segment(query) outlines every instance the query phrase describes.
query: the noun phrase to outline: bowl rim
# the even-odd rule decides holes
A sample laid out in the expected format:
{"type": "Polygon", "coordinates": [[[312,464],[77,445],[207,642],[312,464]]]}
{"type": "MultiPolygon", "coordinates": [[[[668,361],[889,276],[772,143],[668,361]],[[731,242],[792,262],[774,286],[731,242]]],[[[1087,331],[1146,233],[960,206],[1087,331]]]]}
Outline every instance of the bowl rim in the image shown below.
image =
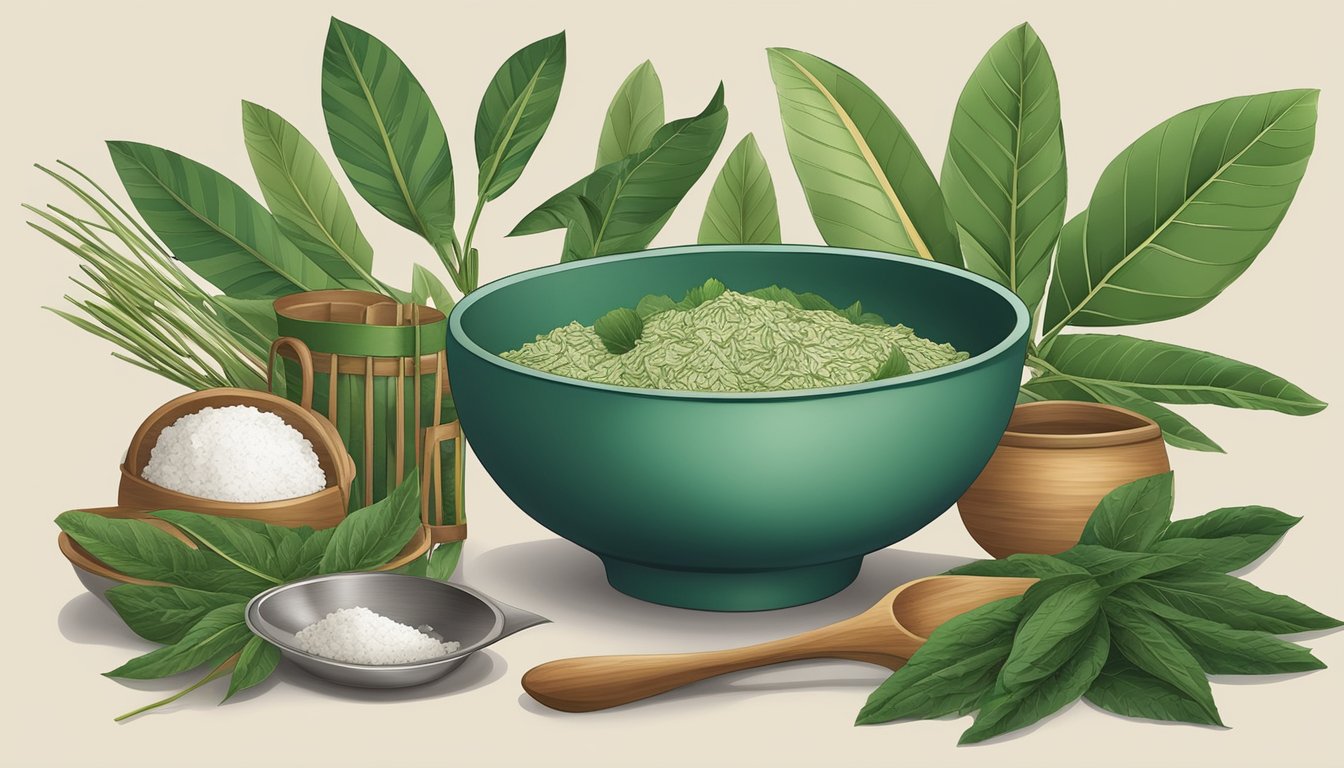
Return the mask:
{"type": "Polygon", "coordinates": [[[673,400],[710,401],[780,401],[823,398],[916,385],[931,379],[949,377],[985,365],[1006,353],[1028,333],[1030,319],[1024,303],[1013,292],[989,279],[967,270],[927,259],[864,249],[844,248],[813,244],[756,244],[752,245],[687,245],[666,247],[540,267],[518,272],[490,282],[467,295],[457,303],[449,315],[449,335],[467,351],[488,363],[512,372],[576,388],[602,390],[636,396],[673,400]],[[761,392],[698,392],[621,386],[560,376],[514,363],[484,349],[465,333],[461,324],[462,315],[484,296],[502,288],[550,274],[585,268],[602,263],[678,256],[682,254],[741,250],[756,251],[792,251],[801,250],[900,262],[921,268],[949,273],[980,285],[1008,303],[1015,316],[1013,329],[988,350],[951,365],[889,379],[828,387],[761,392]]]}
{"type": "Polygon", "coordinates": [[[1001,445],[1025,448],[1068,450],[1072,449],[1113,447],[1163,439],[1160,425],[1146,415],[1116,405],[1078,401],[1047,400],[1017,404],[1014,409],[1014,415],[1022,412],[1039,410],[1045,412],[1060,411],[1110,413],[1130,419],[1133,425],[1110,430],[1064,433],[1039,432],[1013,427],[1011,421],[1000,440],[1001,445]]]}
{"type": "Polygon", "coordinates": [[[382,571],[359,571],[319,575],[273,587],[252,597],[245,606],[244,621],[250,631],[258,637],[277,646],[283,653],[292,654],[325,665],[360,671],[399,671],[423,669],[447,664],[461,659],[496,642],[504,635],[505,619],[502,609],[482,593],[463,585],[419,576],[382,571]],[[345,662],[309,653],[268,632],[260,619],[261,606],[270,597],[285,591],[324,581],[367,576],[423,581],[445,588],[464,592],[486,606],[494,615],[494,625],[483,639],[470,645],[463,645],[456,651],[442,657],[404,664],[376,665],[345,662]]]}

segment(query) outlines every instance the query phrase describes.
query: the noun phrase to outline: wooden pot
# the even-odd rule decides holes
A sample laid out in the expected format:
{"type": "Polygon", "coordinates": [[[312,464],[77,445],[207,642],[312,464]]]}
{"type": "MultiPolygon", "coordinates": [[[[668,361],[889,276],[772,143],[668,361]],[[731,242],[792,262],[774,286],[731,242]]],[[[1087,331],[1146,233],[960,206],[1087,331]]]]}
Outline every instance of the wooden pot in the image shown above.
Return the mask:
{"type": "Polygon", "coordinates": [[[984,550],[998,559],[1019,553],[1057,554],[1076,544],[1086,523],[1099,501],[1110,491],[1128,482],[1171,470],[1160,427],[1149,418],[1116,406],[1072,401],[1044,401],[1018,405],[997,448],[984,470],[957,503],[967,531],[984,550]]]}

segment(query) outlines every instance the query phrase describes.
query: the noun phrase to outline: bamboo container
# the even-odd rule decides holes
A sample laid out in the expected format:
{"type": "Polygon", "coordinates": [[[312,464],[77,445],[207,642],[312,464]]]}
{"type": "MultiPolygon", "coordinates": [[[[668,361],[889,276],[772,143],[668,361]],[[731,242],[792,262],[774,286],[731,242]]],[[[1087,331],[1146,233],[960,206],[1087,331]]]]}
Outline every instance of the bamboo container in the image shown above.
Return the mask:
{"type": "Polygon", "coordinates": [[[278,362],[285,372],[286,394],[292,400],[311,389],[314,408],[332,423],[357,467],[350,500],[352,509],[384,499],[414,468],[419,472],[422,519],[435,543],[463,540],[466,536],[463,489],[465,447],[451,399],[445,353],[447,318],[443,313],[426,306],[400,303],[377,293],[348,290],[330,290],[293,294],[274,301],[280,335],[271,348],[269,372],[275,374],[278,362]]]}

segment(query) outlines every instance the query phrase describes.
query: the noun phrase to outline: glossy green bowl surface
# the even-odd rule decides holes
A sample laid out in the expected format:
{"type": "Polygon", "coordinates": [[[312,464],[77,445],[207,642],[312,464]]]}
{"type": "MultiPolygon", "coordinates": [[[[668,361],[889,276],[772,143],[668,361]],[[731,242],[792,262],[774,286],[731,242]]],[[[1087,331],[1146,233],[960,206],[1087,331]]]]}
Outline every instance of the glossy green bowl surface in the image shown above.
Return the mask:
{"type": "Polygon", "coordinates": [[[973,273],[924,260],[859,250],[793,246],[693,246],[662,249],[541,268],[500,279],[470,294],[450,313],[447,351],[450,379],[464,433],[487,472],[521,509],[547,528],[600,556],[616,589],[652,602],[711,610],[759,610],[800,604],[832,595],[854,580],[864,555],[906,538],[948,509],[985,466],[1012,413],[1024,360],[1028,322],[1026,308],[1011,292],[973,273]],[[678,296],[712,276],[739,292],[776,284],[799,292],[814,291],[842,308],[859,299],[866,310],[972,354],[969,360],[941,369],[872,383],[773,393],[692,393],[617,387],[555,376],[506,361],[497,356],[574,319],[586,325],[617,306],[632,306],[649,292],[678,296]]]}

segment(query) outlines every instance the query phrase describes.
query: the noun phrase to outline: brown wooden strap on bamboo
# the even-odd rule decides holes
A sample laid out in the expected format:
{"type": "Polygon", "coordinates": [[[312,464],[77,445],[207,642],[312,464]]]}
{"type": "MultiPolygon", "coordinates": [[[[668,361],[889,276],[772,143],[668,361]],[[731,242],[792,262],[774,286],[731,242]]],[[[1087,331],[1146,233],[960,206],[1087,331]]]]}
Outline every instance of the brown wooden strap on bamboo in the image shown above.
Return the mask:
{"type": "Polygon", "coordinates": [[[462,541],[467,538],[467,525],[464,523],[452,525],[431,525],[427,526],[431,540],[434,544],[462,541]]]}
{"type": "MultiPolygon", "coordinates": [[[[332,357],[337,358],[338,373],[362,376],[365,371],[365,356],[339,355],[331,355],[327,353],[313,353],[313,365],[315,374],[328,374],[332,369],[332,357]]],[[[411,356],[396,358],[374,357],[374,371],[376,377],[396,377],[398,364],[402,367],[407,378],[413,373],[415,361],[411,356]]],[[[437,353],[428,353],[422,356],[421,363],[422,369],[427,372],[432,370],[437,353]]],[[[279,353],[280,357],[298,362],[296,357],[290,350],[282,349],[279,353]]],[[[445,384],[445,392],[450,394],[450,389],[445,384]]]]}
{"type": "Polygon", "coordinates": [[[327,418],[339,428],[340,422],[336,420],[337,414],[336,405],[341,399],[335,396],[337,392],[336,385],[336,371],[340,369],[340,356],[336,352],[332,352],[332,366],[331,373],[327,374],[327,418]]]}

